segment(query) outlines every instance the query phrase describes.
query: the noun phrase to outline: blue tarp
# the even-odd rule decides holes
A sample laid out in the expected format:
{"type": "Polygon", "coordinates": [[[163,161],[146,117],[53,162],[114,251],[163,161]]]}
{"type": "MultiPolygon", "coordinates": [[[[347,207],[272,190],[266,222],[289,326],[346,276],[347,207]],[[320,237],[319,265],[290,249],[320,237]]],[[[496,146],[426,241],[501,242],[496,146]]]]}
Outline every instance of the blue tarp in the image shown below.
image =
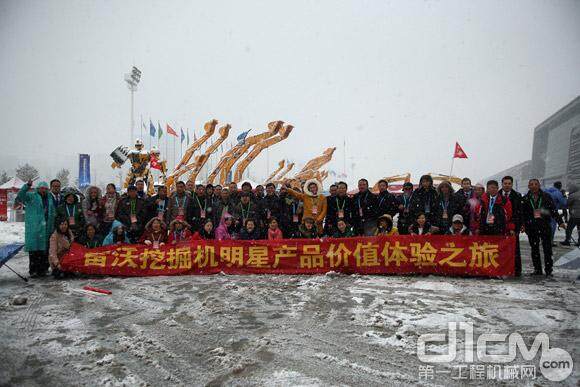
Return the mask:
{"type": "Polygon", "coordinates": [[[13,243],[1,246],[0,247],[0,267],[1,267],[17,254],[24,246],[24,244],[20,243],[13,243]]]}

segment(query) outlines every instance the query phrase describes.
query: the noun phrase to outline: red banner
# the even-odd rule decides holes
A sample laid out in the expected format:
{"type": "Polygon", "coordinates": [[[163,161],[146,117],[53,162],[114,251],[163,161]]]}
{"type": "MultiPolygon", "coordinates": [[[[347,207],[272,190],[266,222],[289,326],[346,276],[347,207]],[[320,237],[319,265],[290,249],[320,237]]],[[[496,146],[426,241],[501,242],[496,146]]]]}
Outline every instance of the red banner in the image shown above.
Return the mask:
{"type": "Polygon", "coordinates": [[[76,243],[62,259],[61,263],[63,270],[90,274],[133,276],[214,274],[222,272],[229,274],[321,274],[331,271],[347,273],[374,274],[410,274],[414,273],[468,276],[513,276],[514,269],[515,237],[425,236],[388,236],[384,237],[363,237],[336,239],[292,240],[227,241],[199,240],[173,245],[165,245],[158,249],[143,245],[119,245],[88,249],[76,243]]]}

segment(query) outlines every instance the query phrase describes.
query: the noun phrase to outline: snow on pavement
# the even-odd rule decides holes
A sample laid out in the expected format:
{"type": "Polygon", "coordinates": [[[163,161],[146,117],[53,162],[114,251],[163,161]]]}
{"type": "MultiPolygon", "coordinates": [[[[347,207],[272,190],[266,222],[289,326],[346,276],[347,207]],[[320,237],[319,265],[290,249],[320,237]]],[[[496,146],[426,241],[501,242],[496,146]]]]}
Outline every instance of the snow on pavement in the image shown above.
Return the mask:
{"type": "MultiPolygon", "coordinates": [[[[507,280],[439,277],[435,276],[362,276],[331,273],[319,276],[234,275],[122,278],[115,277],[87,278],[58,281],[49,278],[32,280],[27,285],[3,267],[0,271],[0,363],[0,385],[151,385],[264,385],[279,386],[302,385],[460,385],[444,374],[436,374],[433,380],[421,379],[419,371],[420,363],[416,354],[417,337],[424,333],[446,333],[448,322],[472,322],[476,333],[521,333],[529,345],[537,333],[546,332],[550,337],[550,346],[568,350],[576,363],[574,373],[563,384],[578,384],[580,298],[576,271],[557,268],[554,280],[524,278],[507,280]],[[85,284],[112,290],[112,296],[87,294],[81,290],[85,284]],[[27,305],[17,306],[10,303],[17,294],[28,297],[27,305]]],[[[23,229],[21,224],[0,223],[0,240],[4,243],[22,241],[23,229]]],[[[26,274],[28,261],[26,253],[21,253],[9,263],[16,270],[26,274]]],[[[449,349],[444,342],[429,348],[433,353],[444,353],[449,349]]],[[[538,371],[538,380],[521,384],[550,384],[538,371]]],[[[463,362],[459,359],[438,369],[449,370],[463,362]]],[[[529,252],[525,250],[525,269],[530,272],[529,252]]],[[[493,348],[506,350],[501,342],[493,348]]],[[[476,380],[473,384],[491,384],[476,380]]],[[[558,250],[559,255],[571,250],[558,250]]]]}

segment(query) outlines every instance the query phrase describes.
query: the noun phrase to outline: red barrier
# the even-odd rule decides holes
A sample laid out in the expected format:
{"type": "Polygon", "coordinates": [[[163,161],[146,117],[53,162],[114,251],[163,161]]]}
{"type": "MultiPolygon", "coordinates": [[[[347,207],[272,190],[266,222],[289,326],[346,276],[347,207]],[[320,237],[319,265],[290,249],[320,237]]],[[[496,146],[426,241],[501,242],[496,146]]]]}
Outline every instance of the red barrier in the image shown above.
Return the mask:
{"type": "Polygon", "coordinates": [[[158,249],[143,245],[119,245],[89,249],[74,243],[68,254],[63,257],[61,265],[64,270],[90,274],[129,276],[214,274],[222,272],[229,274],[321,274],[331,271],[347,273],[372,274],[409,274],[414,273],[465,276],[512,276],[514,272],[515,237],[388,236],[384,237],[363,237],[336,239],[257,241],[227,241],[199,240],[173,245],[165,245],[158,249]]]}
{"type": "Polygon", "coordinates": [[[7,195],[8,191],[3,189],[1,190],[0,191],[0,221],[7,221],[8,219],[8,202],[7,195]]]}

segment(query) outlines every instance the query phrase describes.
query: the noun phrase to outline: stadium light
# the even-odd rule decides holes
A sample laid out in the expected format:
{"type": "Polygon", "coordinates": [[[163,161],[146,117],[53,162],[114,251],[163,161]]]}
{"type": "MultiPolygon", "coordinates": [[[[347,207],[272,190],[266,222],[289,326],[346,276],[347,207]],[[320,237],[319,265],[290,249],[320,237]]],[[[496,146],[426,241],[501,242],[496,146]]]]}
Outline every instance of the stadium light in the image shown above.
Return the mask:
{"type": "Polygon", "coordinates": [[[140,81],[142,73],[137,67],[133,66],[130,74],[125,74],[125,80],[130,91],[131,95],[131,109],[130,134],[130,138],[129,147],[135,141],[134,134],[134,94],[140,81]]]}

